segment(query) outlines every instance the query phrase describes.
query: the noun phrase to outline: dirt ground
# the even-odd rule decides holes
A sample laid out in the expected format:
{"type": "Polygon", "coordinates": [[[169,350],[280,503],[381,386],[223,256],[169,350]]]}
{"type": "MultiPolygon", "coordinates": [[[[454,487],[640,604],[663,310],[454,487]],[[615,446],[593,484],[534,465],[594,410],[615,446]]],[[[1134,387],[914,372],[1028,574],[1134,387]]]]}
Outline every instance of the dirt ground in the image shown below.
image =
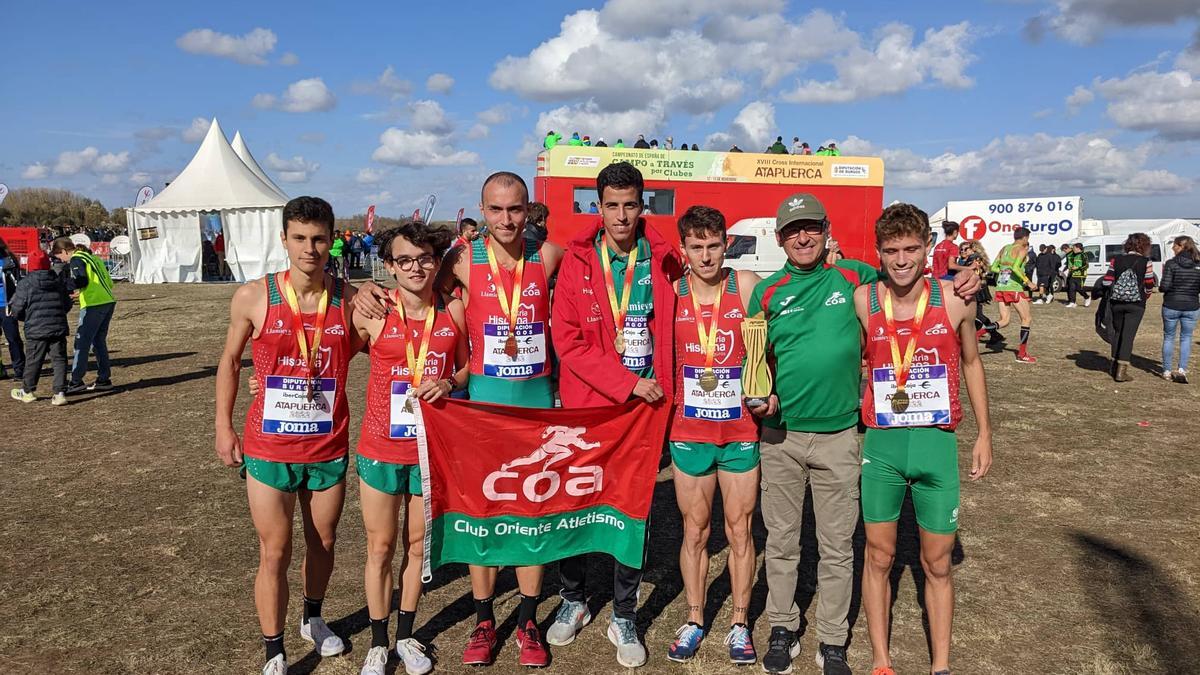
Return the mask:
{"type": "MultiPolygon", "coordinates": [[[[0,461],[8,473],[0,492],[0,614],[0,671],[7,673],[257,673],[262,651],[251,595],[257,552],[241,478],[218,462],[213,449],[214,374],[233,286],[121,286],[110,339],[117,391],[74,398],[65,409],[48,405],[49,374],[34,405],[0,399],[0,461]]],[[[1197,419],[1200,385],[1175,385],[1156,378],[1162,329],[1155,297],[1137,341],[1136,380],[1117,386],[1105,373],[1107,347],[1092,332],[1092,310],[1036,306],[1031,351],[1042,360],[1035,366],[1016,364],[1010,351],[985,355],[996,433],[993,472],[980,484],[965,483],[970,444],[962,441],[963,511],[956,570],[957,606],[953,660],[956,673],[1200,673],[1195,657],[1200,634],[1200,520],[1197,419]]],[[[730,608],[722,528],[714,527],[708,610],[714,630],[691,665],[669,663],[665,651],[686,611],[677,569],[680,525],[668,469],[656,488],[650,561],[641,593],[640,621],[651,654],[646,673],[734,672],[721,643],[730,608]]],[[[339,558],[323,614],[352,647],[346,656],[320,659],[299,638],[299,559],[294,560],[287,646],[292,673],[357,674],[370,639],[361,582],[365,540],[358,510],[357,480],[351,480],[337,548],[339,558]]],[[[441,649],[438,672],[465,672],[457,658],[474,621],[465,568],[443,568],[420,605],[418,638],[441,649]]],[[[900,528],[905,541],[895,569],[894,657],[900,673],[929,672],[919,601],[922,580],[911,513],[900,528]]],[[[571,646],[554,650],[552,672],[599,673],[620,671],[603,630],[610,608],[593,605],[599,619],[571,646]]],[[[496,606],[503,646],[492,673],[518,673],[513,633],[517,603],[514,576],[504,572],[496,606]]],[[[870,672],[870,649],[856,597],[850,659],[855,672],[870,672]]],[[[798,596],[809,619],[814,611],[815,541],[809,536],[798,596]]],[[[765,579],[759,574],[751,609],[759,655],[766,652],[765,579]]],[[[361,416],[367,363],[359,357],[352,368],[351,413],[361,416]]],[[[589,582],[604,605],[611,596],[609,564],[597,559],[589,582]]],[[[539,615],[548,625],[556,608],[557,570],[551,566],[539,615]]],[[[795,671],[815,673],[816,637],[809,629],[795,671]]],[[[967,421],[960,436],[972,439],[973,423],[967,421]]],[[[755,533],[760,552],[765,534],[759,522],[755,533]]]]}

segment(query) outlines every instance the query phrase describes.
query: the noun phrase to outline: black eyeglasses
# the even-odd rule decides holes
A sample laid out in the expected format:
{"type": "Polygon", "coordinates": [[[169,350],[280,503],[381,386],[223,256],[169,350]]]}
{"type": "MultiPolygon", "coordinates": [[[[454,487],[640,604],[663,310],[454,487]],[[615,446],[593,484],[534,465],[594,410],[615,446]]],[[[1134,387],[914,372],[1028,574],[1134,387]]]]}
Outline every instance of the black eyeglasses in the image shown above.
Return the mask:
{"type": "Polygon", "coordinates": [[[793,238],[804,232],[812,236],[816,236],[825,232],[827,223],[819,221],[806,221],[802,223],[793,223],[786,226],[780,233],[781,238],[785,240],[793,238]]]}
{"type": "Polygon", "coordinates": [[[397,258],[393,258],[392,261],[401,271],[412,271],[414,263],[418,265],[422,268],[431,269],[437,265],[437,259],[428,253],[417,257],[402,256],[397,258]]]}

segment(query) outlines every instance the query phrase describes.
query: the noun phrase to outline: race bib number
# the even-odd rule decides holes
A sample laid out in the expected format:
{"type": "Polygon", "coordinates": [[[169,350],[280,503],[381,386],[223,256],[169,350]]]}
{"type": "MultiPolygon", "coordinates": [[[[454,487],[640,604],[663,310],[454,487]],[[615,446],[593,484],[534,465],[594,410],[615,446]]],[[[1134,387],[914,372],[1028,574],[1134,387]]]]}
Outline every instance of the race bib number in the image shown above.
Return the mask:
{"type": "Polygon", "coordinates": [[[518,323],[515,327],[515,334],[517,342],[517,353],[515,357],[510,357],[504,352],[508,334],[508,324],[484,324],[484,353],[483,374],[487,376],[511,379],[521,379],[533,377],[545,372],[547,357],[547,349],[544,322],[518,323]]]}
{"type": "Polygon", "coordinates": [[[623,365],[631,371],[638,371],[653,366],[653,340],[649,328],[650,316],[626,316],[623,333],[625,344],[625,350],[622,356],[623,365]]]}
{"type": "Polygon", "coordinates": [[[1000,272],[997,278],[997,285],[1005,285],[1010,283],[1012,278],[1012,271],[1007,269],[1000,272]]]}
{"type": "Polygon", "coordinates": [[[295,436],[304,436],[330,434],[333,429],[333,405],[337,388],[336,378],[318,378],[313,383],[315,393],[311,402],[307,395],[309,379],[303,377],[267,376],[265,382],[262,433],[295,436]]]}
{"type": "Polygon", "coordinates": [[[391,385],[390,404],[390,414],[389,439],[396,439],[416,438],[416,426],[415,415],[410,406],[409,410],[405,411],[405,404],[408,400],[408,391],[411,383],[404,381],[393,381],[391,385]]]}
{"type": "Polygon", "coordinates": [[[872,378],[876,424],[881,427],[912,427],[946,425],[951,423],[949,388],[946,365],[942,364],[912,365],[905,390],[909,397],[909,405],[904,413],[895,413],[892,409],[892,399],[896,389],[892,367],[872,369],[872,378]]]}
{"type": "Polygon", "coordinates": [[[706,368],[684,365],[683,370],[684,418],[722,422],[739,420],[742,416],[743,410],[742,402],[741,367],[715,367],[713,370],[718,382],[717,387],[711,392],[704,390],[699,381],[706,368]]]}

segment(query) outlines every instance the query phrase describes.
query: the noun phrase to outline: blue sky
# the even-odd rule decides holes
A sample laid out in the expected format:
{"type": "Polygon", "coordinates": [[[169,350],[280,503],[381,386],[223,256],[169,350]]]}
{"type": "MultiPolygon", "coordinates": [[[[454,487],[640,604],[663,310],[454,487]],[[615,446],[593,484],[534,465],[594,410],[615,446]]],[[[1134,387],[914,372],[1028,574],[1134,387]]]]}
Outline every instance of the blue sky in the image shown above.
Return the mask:
{"type": "Polygon", "coordinates": [[[910,3],[866,2],[819,6],[781,0],[610,0],[606,3],[304,3],[127,3],[119,12],[106,3],[27,4],[9,12],[7,37],[0,45],[0,180],[11,187],[63,187],[99,198],[110,208],[131,203],[141,183],[160,188],[186,165],[211,117],[217,117],[230,137],[240,129],[258,160],[287,193],[326,196],[341,215],[361,212],[372,202],[385,215],[407,215],[431,192],[439,196],[439,217],[475,207],[479,182],[491,171],[507,168],[532,178],[535,152],[547,128],[629,140],[638,132],[715,149],[765,147],[777,134],[818,144],[835,139],[845,152],[883,155],[888,176],[886,198],[912,201],[932,212],[951,199],[1081,194],[1087,217],[1200,217],[1200,4],[1192,0],[1086,0],[910,3]]]}

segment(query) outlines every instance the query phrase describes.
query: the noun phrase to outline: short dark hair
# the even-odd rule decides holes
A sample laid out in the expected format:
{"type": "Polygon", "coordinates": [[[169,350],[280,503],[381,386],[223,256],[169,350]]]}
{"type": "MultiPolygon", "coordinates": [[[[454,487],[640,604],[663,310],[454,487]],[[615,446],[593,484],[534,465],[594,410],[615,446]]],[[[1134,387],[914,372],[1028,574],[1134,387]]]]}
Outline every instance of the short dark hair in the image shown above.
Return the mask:
{"type": "Polygon", "coordinates": [[[392,262],[391,249],[393,241],[399,237],[406,239],[413,244],[419,247],[428,247],[436,259],[440,260],[452,242],[453,234],[448,228],[431,226],[420,221],[410,221],[381,232],[376,239],[378,256],[385,261],[392,262]]]}
{"type": "Polygon", "coordinates": [[[284,233],[287,233],[289,220],[301,223],[316,224],[326,226],[331,236],[334,236],[335,219],[333,209],[327,201],[318,197],[308,196],[302,196],[291,199],[284,207],[282,214],[282,224],[284,233]]]}
{"type": "Polygon", "coordinates": [[[477,228],[478,224],[476,220],[468,217],[465,217],[460,221],[458,229],[460,233],[468,226],[477,228]]]}
{"type": "Polygon", "coordinates": [[[495,181],[506,186],[519,185],[525,194],[526,202],[529,198],[529,193],[527,185],[521,176],[515,173],[507,171],[498,171],[488,176],[485,180],[481,188],[481,204],[484,200],[484,192],[489,184],[495,181]]]}
{"type": "Polygon", "coordinates": [[[1128,236],[1123,245],[1124,251],[1128,253],[1135,252],[1144,255],[1149,255],[1152,248],[1152,242],[1148,235],[1139,232],[1131,234],[1128,236]]]}
{"type": "Polygon", "coordinates": [[[726,233],[726,219],[720,210],[712,207],[701,205],[696,205],[689,208],[678,220],[677,224],[679,236],[681,241],[689,235],[700,237],[708,235],[714,235],[724,237],[726,233]]]}
{"type": "Polygon", "coordinates": [[[549,209],[543,202],[531,202],[528,211],[527,222],[544,226],[549,216],[549,209]]]}
{"type": "Polygon", "coordinates": [[[875,235],[878,248],[887,240],[908,236],[914,236],[928,244],[931,234],[928,217],[925,212],[914,205],[906,203],[895,203],[884,209],[875,224],[875,235]]]}
{"type": "Polygon", "coordinates": [[[942,224],[943,233],[947,236],[957,233],[959,231],[960,227],[958,223],[953,221],[947,221],[942,224]]]}
{"type": "Polygon", "coordinates": [[[1030,236],[1030,230],[1025,227],[1018,227],[1013,230],[1014,241],[1026,238],[1030,236]]]}
{"type": "Polygon", "coordinates": [[[597,174],[596,184],[599,200],[603,204],[603,193],[606,188],[622,189],[635,188],[637,193],[637,198],[639,202],[643,201],[644,181],[641,172],[629,162],[617,162],[608,165],[597,174]]]}

